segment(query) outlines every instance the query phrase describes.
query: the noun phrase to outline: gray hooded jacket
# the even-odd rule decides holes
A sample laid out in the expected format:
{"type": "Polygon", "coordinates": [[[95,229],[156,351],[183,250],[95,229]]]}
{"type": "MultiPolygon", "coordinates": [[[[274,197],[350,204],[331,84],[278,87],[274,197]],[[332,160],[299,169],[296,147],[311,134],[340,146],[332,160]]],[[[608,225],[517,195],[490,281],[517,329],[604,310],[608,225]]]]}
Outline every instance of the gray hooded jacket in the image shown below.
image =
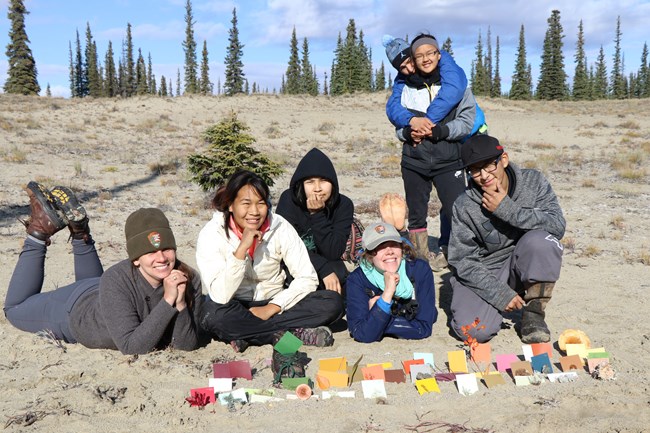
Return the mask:
{"type": "Polygon", "coordinates": [[[506,283],[498,280],[495,274],[509,258],[519,239],[527,232],[533,230],[545,230],[559,239],[564,235],[566,223],[557,198],[550,184],[540,171],[528,169],[521,169],[511,162],[506,169],[511,180],[509,193],[499,205],[495,212],[491,213],[482,207],[482,189],[472,182],[472,186],[454,202],[451,236],[448,261],[455,271],[455,275],[459,282],[472,290],[484,300],[502,312],[516,294],[506,283]]]}

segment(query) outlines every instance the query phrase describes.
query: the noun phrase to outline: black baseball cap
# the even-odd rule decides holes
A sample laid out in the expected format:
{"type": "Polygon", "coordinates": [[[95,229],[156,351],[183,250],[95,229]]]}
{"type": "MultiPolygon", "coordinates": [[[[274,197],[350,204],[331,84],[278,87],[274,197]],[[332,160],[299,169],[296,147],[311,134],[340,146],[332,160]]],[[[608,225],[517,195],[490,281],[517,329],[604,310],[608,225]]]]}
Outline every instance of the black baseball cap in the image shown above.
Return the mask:
{"type": "Polygon", "coordinates": [[[479,162],[496,159],[498,157],[505,151],[496,138],[483,134],[479,134],[471,137],[462,145],[461,152],[461,156],[464,168],[470,166],[479,162]]]}

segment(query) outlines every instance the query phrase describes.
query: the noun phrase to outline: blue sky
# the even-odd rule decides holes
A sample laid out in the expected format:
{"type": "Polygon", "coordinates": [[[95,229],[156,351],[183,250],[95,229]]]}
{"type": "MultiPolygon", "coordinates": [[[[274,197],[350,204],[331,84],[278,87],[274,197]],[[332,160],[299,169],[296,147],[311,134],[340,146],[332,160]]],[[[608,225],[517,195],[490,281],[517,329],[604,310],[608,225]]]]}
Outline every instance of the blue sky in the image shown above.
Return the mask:
{"type": "MultiPolygon", "coordinates": [[[[608,69],[612,66],[616,19],[621,16],[622,44],[626,73],[638,71],[643,45],[649,38],[647,19],[650,15],[650,0],[579,0],[566,0],[562,2],[519,0],[428,0],[418,1],[390,0],[192,0],[196,39],[200,52],[204,38],[208,44],[211,80],[216,84],[220,77],[223,83],[224,60],[233,7],[237,8],[240,38],[244,46],[244,71],[250,83],[257,82],[262,89],[278,88],[287,65],[291,32],[294,26],[300,40],[305,37],[309,39],[311,61],[315,65],[322,86],[323,72],[329,72],[338,33],[345,34],[348,19],[354,18],[358,28],[364,31],[366,44],[371,47],[376,68],[385,57],[380,38],[387,33],[398,36],[428,31],[442,41],[451,36],[456,61],[469,74],[479,32],[485,37],[490,25],[494,51],[496,35],[500,37],[501,52],[500,67],[504,90],[509,90],[514,65],[520,26],[525,26],[528,62],[532,65],[535,84],[537,82],[541,50],[549,16],[553,9],[560,9],[564,35],[565,69],[571,78],[575,67],[573,61],[579,20],[583,20],[588,62],[595,62],[600,46],[604,47],[608,69]]],[[[30,14],[26,18],[27,31],[38,69],[38,80],[44,91],[48,82],[54,95],[69,96],[68,42],[74,42],[79,29],[83,49],[86,22],[89,22],[102,62],[110,39],[118,53],[129,21],[132,26],[134,47],[142,49],[145,60],[151,52],[154,72],[159,82],[161,75],[172,77],[175,85],[176,69],[183,67],[183,52],[185,0],[24,0],[30,14]]],[[[1,0],[0,37],[3,53],[8,41],[9,20],[5,17],[9,0],[1,0]]],[[[7,65],[4,54],[0,60],[0,85],[5,82],[7,65]]]]}

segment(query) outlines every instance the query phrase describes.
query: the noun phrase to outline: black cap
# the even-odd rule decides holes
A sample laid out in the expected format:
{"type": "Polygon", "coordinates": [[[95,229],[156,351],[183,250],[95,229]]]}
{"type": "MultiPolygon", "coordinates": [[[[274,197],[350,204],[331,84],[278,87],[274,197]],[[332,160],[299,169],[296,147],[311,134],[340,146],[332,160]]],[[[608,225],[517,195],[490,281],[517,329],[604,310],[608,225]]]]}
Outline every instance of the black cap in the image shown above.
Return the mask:
{"type": "Polygon", "coordinates": [[[463,145],[461,151],[461,156],[464,168],[479,162],[496,159],[498,157],[505,151],[496,138],[482,134],[471,136],[463,145]]]}

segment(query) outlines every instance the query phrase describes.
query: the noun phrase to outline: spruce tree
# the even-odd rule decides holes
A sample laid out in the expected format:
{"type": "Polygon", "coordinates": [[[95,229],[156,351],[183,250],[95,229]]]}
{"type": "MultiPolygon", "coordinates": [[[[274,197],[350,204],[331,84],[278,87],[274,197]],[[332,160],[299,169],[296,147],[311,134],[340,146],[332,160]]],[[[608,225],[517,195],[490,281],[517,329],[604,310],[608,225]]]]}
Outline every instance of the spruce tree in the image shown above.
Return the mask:
{"type": "Polygon", "coordinates": [[[181,91],[181,80],[180,69],[177,69],[176,91],[176,96],[180,96],[182,94],[181,91]]]}
{"type": "MultiPolygon", "coordinates": [[[[359,43],[356,51],[358,56],[359,56],[360,72],[358,84],[353,86],[353,91],[358,91],[369,92],[373,90],[372,79],[372,54],[370,49],[366,45],[364,41],[364,35],[363,30],[359,30],[359,43]]],[[[355,55],[353,59],[357,59],[355,55]]]]}
{"type": "Polygon", "coordinates": [[[76,81],[75,66],[73,60],[72,46],[69,40],[69,72],[70,90],[70,94],[71,98],[79,97],[76,93],[77,88],[76,81]]]}
{"type": "Polygon", "coordinates": [[[314,96],[318,94],[318,83],[314,75],[314,71],[309,59],[309,49],[308,42],[307,38],[304,37],[302,47],[301,72],[300,83],[301,81],[301,93],[305,93],[314,96]]]}
{"type": "Polygon", "coordinates": [[[118,93],[118,87],[117,78],[114,60],[114,54],[111,41],[109,41],[104,64],[105,64],[104,75],[105,73],[104,84],[105,82],[104,90],[104,96],[109,97],[115,97],[118,93]]]}
{"type": "Polygon", "coordinates": [[[244,94],[248,95],[250,93],[249,90],[249,84],[248,79],[245,78],[244,81],[244,94]]]}
{"type": "Polygon", "coordinates": [[[127,23],[125,62],[124,64],[125,84],[126,97],[132,96],[135,92],[137,84],[134,55],[134,51],[131,28],[131,24],[127,23]]]}
{"type": "Polygon", "coordinates": [[[342,90],[342,80],[339,79],[339,75],[337,72],[337,66],[342,55],[343,45],[341,34],[340,31],[338,35],[337,44],[334,53],[334,57],[332,63],[330,75],[330,93],[334,95],[343,93],[342,90]]]}
{"type": "Polygon", "coordinates": [[[290,56],[286,72],[284,77],[285,79],[283,88],[280,92],[290,94],[297,94],[301,92],[301,69],[299,55],[298,43],[296,35],[296,31],[294,26],[290,42],[290,56]]]}
{"type": "Polygon", "coordinates": [[[548,26],[545,37],[543,46],[542,61],[540,68],[540,76],[537,88],[537,98],[545,100],[563,100],[566,96],[566,74],[564,70],[564,57],[562,51],[563,44],[562,39],[564,38],[563,31],[560,21],[560,10],[553,10],[548,20],[548,26]]]}
{"type": "Polygon", "coordinates": [[[12,94],[34,95],[38,95],[40,91],[40,87],[37,80],[37,69],[36,64],[29,46],[30,42],[26,32],[25,21],[25,15],[29,14],[24,5],[23,0],[10,0],[8,8],[7,16],[11,23],[9,33],[9,43],[6,48],[6,53],[8,65],[7,78],[4,84],[4,92],[12,94]]]}
{"type": "Polygon", "coordinates": [[[213,85],[210,80],[209,73],[209,62],[208,55],[207,42],[205,39],[203,43],[202,55],[201,70],[200,85],[199,90],[201,94],[206,95],[212,94],[213,89],[213,85]]]}
{"type": "Polygon", "coordinates": [[[648,48],[647,43],[644,43],[641,59],[641,62],[637,76],[638,76],[638,80],[636,96],[645,98],[646,97],[650,97],[650,68],[648,62],[648,48]]]}
{"type": "Polygon", "coordinates": [[[147,86],[147,93],[154,95],[157,93],[156,90],[155,78],[153,73],[151,52],[148,53],[147,72],[146,82],[147,86]]]}
{"type": "Polygon", "coordinates": [[[191,0],[186,0],[186,8],[185,20],[186,26],[185,39],[182,44],[185,54],[184,77],[186,94],[193,94],[199,91],[197,80],[197,56],[196,52],[197,46],[194,37],[194,32],[193,27],[194,25],[191,0]]]}
{"type": "Polygon", "coordinates": [[[146,65],[144,59],[142,55],[141,49],[139,49],[136,69],[136,95],[143,95],[148,93],[147,74],[147,70],[146,65]]]}
{"type": "Polygon", "coordinates": [[[126,74],[123,60],[125,60],[122,58],[118,60],[118,71],[117,75],[118,79],[118,94],[123,97],[126,97],[127,92],[126,89],[126,74]]]}
{"type": "Polygon", "coordinates": [[[527,67],[525,37],[525,31],[523,23],[520,28],[519,40],[514,73],[512,77],[511,88],[509,94],[509,99],[522,100],[527,100],[531,98],[531,94],[527,67]]]}
{"type": "Polygon", "coordinates": [[[486,90],[486,95],[491,96],[492,92],[492,79],[493,75],[492,60],[492,55],[491,32],[491,28],[492,27],[488,26],[487,37],[487,44],[486,55],[484,59],[485,81],[484,86],[486,90]]]}
{"type": "Polygon", "coordinates": [[[375,85],[374,90],[377,91],[384,91],[386,87],[386,82],[385,69],[383,59],[382,61],[379,68],[376,72],[375,77],[375,85]]]}
{"type": "Polygon", "coordinates": [[[78,29],[76,32],[76,39],[75,62],[75,72],[76,96],[81,98],[87,96],[88,90],[87,76],[85,73],[84,68],[83,55],[82,55],[80,39],[78,29]]]}
{"type": "Polygon", "coordinates": [[[491,92],[491,96],[496,98],[497,97],[501,97],[501,88],[500,65],[500,41],[499,36],[496,37],[495,66],[495,70],[492,85],[491,92]]]}
{"type": "Polygon", "coordinates": [[[85,60],[84,67],[85,81],[87,84],[87,95],[94,97],[98,97],[102,96],[102,81],[99,72],[98,57],[96,45],[93,39],[91,30],[88,22],[87,21],[86,37],[85,60]]]}
{"type": "Polygon", "coordinates": [[[323,90],[323,94],[325,95],[329,95],[328,82],[328,78],[326,70],[324,73],[323,90]]]}
{"type": "Polygon", "coordinates": [[[46,97],[52,97],[51,88],[49,83],[48,81],[46,88],[46,97]]]}
{"type": "Polygon", "coordinates": [[[167,85],[167,81],[165,76],[163,74],[161,77],[161,84],[158,93],[161,97],[166,97],[168,96],[167,85]]]}
{"type": "Polygon", "coordinates": [[[593,89],[594,97],[597,99],[604,99],[608,97],[608,88],[607,71],[603,46],[601,45],[599,53],[596,64],[596,71],[594,77],[593,89]]]}
{"type": "MultiPolygon", "coordinates": [[[[169,77],[168,82],[168,88],[167,86],[168,91],[168,95],[171,97],[175,96],[174,95],[172,82],[172,78],[170,77],[169,77]]],[[[175,95],[178,96],[178,94],[175,95]]]]}
{"type": "Polygon", "coordinates": [[[442,50],[447,52],[453,57],[452,41],[450,37],[447,37],[447,38],[444,42],[441,48],[442,50]]]}
{"type": "Polygon", "coordinates": [[[225,65],[225,74],[224,93],[229,96],[243,92],[244,80],[245,75],[243,71],[243,67],[242,58],[244,45],[239,42],[239,33],[237,25],[238,21],[237,22],[236,8],[233,8],[232,16],[232,26],[229,32],[229,44],[227,50],[227,54],[224,61],[225,65]]]}
{"type": "Polygon", "coordinates": [[[624,69],[622,65],[621,54],[621,37],[622,35],[620,27],[620,16],[618,16],[616,26],[615,49],[611,74],[611,86],[610,84],[612,98],[613,97],[617,99],[622,99],[626,97],[624,78],[624,69]]]}
{"type": "Polygon", "coordinates": [[[479,29],[478,40],[476,47],[476,57],[473,62],[474,68],[473,73],[471,73],[471,88],[474,95],[489,95],[489,88],[486,87],[486,84],[489,80],[485,66],[483,54],[483,46],[481,32],[479,29]]]}
{"type": "Polygon", "coordinates": [[[584,45],[584,38],[583,23],[581,19],[579,23],[579,28],[576,46],[575,63],[576,67],[575,69],[572,90],[572,95],[575,100],[585,100],[590,98],[589,82],[584,45]]]}
{"type": "Polygon", "coordinates": [[[370,91],[372,88],[372,69],[371,52],[366,46],[363,40],[363,31],[359,31],[359,37],[357,37],[356,27],[354,19],[350,19],[346,31],[346,36],[345,41],[341,40],[340,32],[333,60],[329,91],[331,95],[336,95],[358,91],[370,91]]]}

